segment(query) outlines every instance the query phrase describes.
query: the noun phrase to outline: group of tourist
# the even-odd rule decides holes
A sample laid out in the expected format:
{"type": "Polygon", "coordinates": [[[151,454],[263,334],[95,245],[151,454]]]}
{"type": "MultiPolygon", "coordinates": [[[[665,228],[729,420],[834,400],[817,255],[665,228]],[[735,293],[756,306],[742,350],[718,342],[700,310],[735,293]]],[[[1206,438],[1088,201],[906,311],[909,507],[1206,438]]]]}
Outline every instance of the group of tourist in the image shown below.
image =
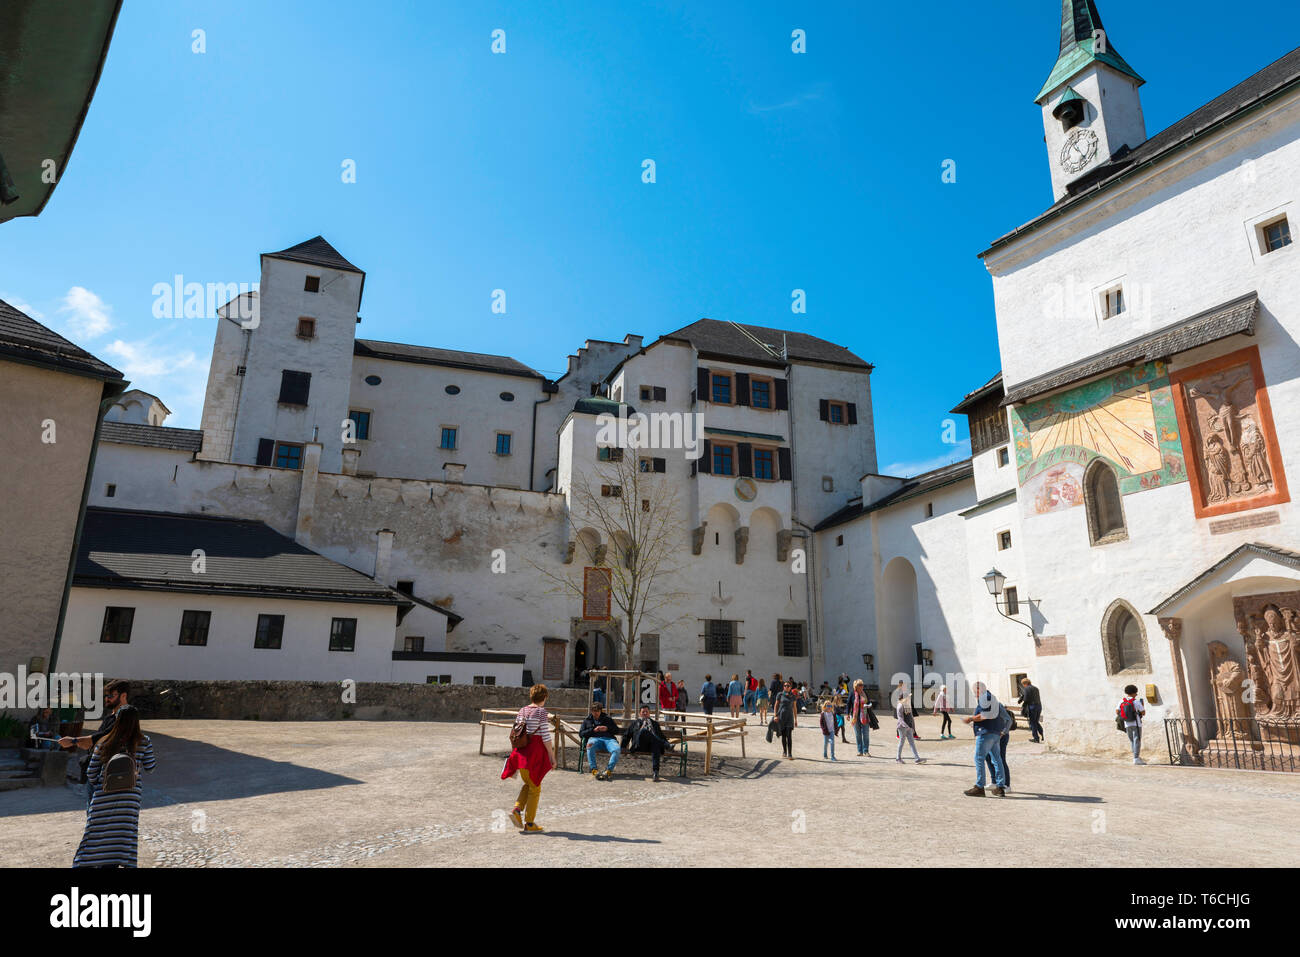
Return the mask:
{"type": "MultiPolygon", "coordinates": [[[[555,763],[555,748],[545,704],[549,690],[539,683],[530,689],[530,703],[519,711],[512,732],[512,749],[500,776],[504,779],[519,775],[523,783],[509,819],[524,833],[543,831],[535,822],[541,782],[555,763]]],[[[734,712],[760,713],[765,721],[770,697],[772,718],[768,726],[768,742],[779,736],[784,757],[793,759],[793,732],[797,725],[801,699],[807,701],[807,686],[774,674],[771,685],[748,672],[744,681],[735,674],[727,685],[717,684],[707,675],[699,697],[709,714],[722,696],[734,712]]],[[[622,752],[637,751],[651,754],[654,781],[658,781],[661,755],[674,748],[646,705],[640,707],[638,716],[621,734],[617,722],[604,711],[603,700],[594,700],[580,730],[593,779],[610,780],[622,752]],[[609,755],[603,771],[597,762],[600,752],[609,755]]],[[[962,793],[970,797],[1004,796],[1011,785],[1007,748],[1016,719],[982,681],[974,683],[974,710],[960,719],[974,731],[975,784],[962,793]]],[[[862,679],[852,681],[844,674],[833,687],[823,682],[819,727],[823,737],[823,758],[834,762],[836,737],[847,743],[843,733],[846,722],[854,727],[858,756],[870,757],[870,731],[880,727],[862,679]]],[[[896,762],[903,763],[904,746],[910,747],[913,763],[927,763],[918,751],[915,717],[906,681],[900,680],[895,690],[896,762]]],[[[1136,686],[1128,685],[1116,713],[1116,722],[1128,735],[1135,764],[1141,764],[1141,723],[1146,710],[1136,686]]],[[[1044,740],[1041,693],[1027,677],[1021,679],[1018,699],[1035,743],[1044,740]]],[[[942,717],[939,739],[952,739],[952,700],[945,684],[936,692],[932,713],[942,717]]],[[[660,705],[679,702],[681,684],[673,685],[670,674],[660,676],[660,705]]]]}

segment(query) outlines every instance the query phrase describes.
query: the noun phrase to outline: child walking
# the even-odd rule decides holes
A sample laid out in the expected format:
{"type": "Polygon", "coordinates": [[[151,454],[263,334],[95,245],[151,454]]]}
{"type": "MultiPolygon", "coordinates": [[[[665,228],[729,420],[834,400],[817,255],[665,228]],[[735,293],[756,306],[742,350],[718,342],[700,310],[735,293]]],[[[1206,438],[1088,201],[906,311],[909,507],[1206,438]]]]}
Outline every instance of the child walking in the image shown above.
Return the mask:
{"type": "Polygon", "coordinates": [[[823,759],[827,759],[827,750],[829,747],[829,760],[835,762],[836,716],[833,705],[829,700],[823,705],[823,709],[820,719],[820,725],[824,736],[823,759]]]}

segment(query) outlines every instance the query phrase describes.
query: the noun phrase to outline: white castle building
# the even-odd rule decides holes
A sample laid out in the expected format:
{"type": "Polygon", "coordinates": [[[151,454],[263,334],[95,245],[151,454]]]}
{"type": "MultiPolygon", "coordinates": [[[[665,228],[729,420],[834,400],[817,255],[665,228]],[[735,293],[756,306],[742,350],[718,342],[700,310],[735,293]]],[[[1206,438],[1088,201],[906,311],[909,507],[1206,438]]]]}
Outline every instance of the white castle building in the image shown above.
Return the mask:
{"type": "Polygon", "coordinates": [[[1042,215],[1004,235],[981,254],[993,280],[1002,370],[954,406],[970,423],[973,457],[915,478],[877,475],[869,363],[847,349],[808,335],[704,319],[655,340],[588,341],[556,382],[509,358],[357,338],[364,274],[320,237],[262,257],[261,289],[218,318],[201,431],[124,421],[104,426],[89,502],[101,516],[147,511],[260,523],[304,553],[361,574],[323,573],[331,588],[296,579],[288,561],[268,570],[257,555],[209,553],[211,586],[156,556],[191,553],[183,531],[122,558],[130,543],[83,541],[85,565],[75,577],[59,665],[145,677],[280,678],[294,644],[304,679],[578,681],[587,668],[619,664],[623,626],[608,599],[608,572],[639,560],[595,519],[601,499],[672,503],[675,600],[655,606],[636,637],[636,666],[674,671],[695,694],[705,674],[792,675],[815,683],[844,671],[880,686],[919,667],[923,684],[980,676],[1005,698],[1025,673],[1042,688],[1049,739],[1065,747],[1117,747],[1112,713],[1124,685],[1142,688],[1152,717],[1215,718],[1227,660],[1269,693],[1262,706],[1284,737],[1300,719],[1293,693],[1300,587],[1300,520],[1287,490],[1300,448],[1300,270],[1289,221],[1300,192],[1300,49],[1153,136],[1146,136],[1138,74],[1117,52],[1092,0],[1064,0],[1060,55],[1036,101],[1042,110],[1053,203],[1042,215]],[[696,450],[611,449],[600,416],[631,409],[702,417],[696,450]],[[145,635],[124,635],[121,607],[144,607],[145,635]],[[609,478],[621,456],[636,456],[636,488],[609,478]]]}

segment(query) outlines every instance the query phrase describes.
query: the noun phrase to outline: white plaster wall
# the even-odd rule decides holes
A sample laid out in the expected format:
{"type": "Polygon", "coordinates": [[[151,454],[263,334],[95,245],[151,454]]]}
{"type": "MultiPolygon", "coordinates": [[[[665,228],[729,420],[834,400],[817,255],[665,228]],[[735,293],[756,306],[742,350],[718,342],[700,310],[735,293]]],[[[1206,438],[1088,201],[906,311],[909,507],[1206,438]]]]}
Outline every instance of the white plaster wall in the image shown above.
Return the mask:
{"type": "Polygon", "coordinates": [[[138,505],[124,505],[125,500],[136,503],[148,500],[151,490],[171,481],[173,475],[178,475],[180,467],[191,461],[195,456],[189,451],[164,449],[101,440],[97,451],[91,493],[87,504],[108,507],[142,507],[138,505]],[[110,498],[106,492],[109,484],[116,485],[115,495],[110,498]]]}
{"type": "MultiPolygon", "coordinates": [[[[203,445],[198,457],[223,462],[231,460],[240,395],[246,377],[237,375],[238,366],[246,364],[246,351],[250,346],[251,331],[242,328],[238,320],[219,317],[215,324],[214,341],[201,418],[203,445]]],[[[258,317],[257,297],[252,297],[251,317],[258,317]]]]}
{"type": "Polygon", "coordinates": [[[250,332],[246,370],[234,432],[233,461],[255,463],[259,438],[302,443],[316,439],[323,444],[321,467],[329,472],[341,470],[342,422],[348,414],[354,342],[362,276],[356,273],[268,257],[263,262],[259,291],[260,323],[250,332]],[[278,404],[282,370],[288,369],[312,373],[308,407],[278,404]],[[302,340],[296,334],[299,317],[316,319],[316,337],[302,340]],[[304,281],[308,275],[320,276],[320,293],[304,292],[304,281]]]}
{"type": "Polygon", "coordinates": [[[813,527],[847,503],[848,499],[859,494],[861,477],[877,470],[869,373],[796,362],[790,368],[790,410],[797,518],[813,527]],[[858,423],[852,426],[822,422],[819,417],[819,402],[822,398],[856,403],[858,423]],[[823,492],[822,476],[831,476],[834,491],[823,492]]]}
{"type": "Polygon", "coordinates": [[[73,587],[59,667],[133,678],[237,680],[396,681],[392,656],[396,606],[386,605],[171,593],[136,590],[73,587]],[[129,644],[102,644],[99,639],[107,606],[135,607],[133,628],[129,644]],[[212,612],[207,646],[179,646],[179,633],[183,610],[207,610],[212,612]],[[284,614],[285,624],[281,649],[254,649],[258,614],[284,614]],[[329,651],[330,628],[333,617],[357,618],[355,652],[329,651]]]}
{"type": "MultiPolygon", "coordinates": [[[[442,480],[445,462],[466,465],[463,479],[466,483],[527,488],[533,402],[543,397],[542,379],[423,364],[356,356],[352,366],[350,408],[371,411],[370,438],[356,443],[361,452],[357,470],[385,477],[442,480]],[[457,428],[457,450],[440,449],[442,427],[457,428]],[[496,455],[496,433],[511,433],[511,455],[496,455]],[[370,375],[380,376],[381,383],[374,387],[364,381],[370,375]],[[452,384],[462,391],[452,396],[444,390],[452,384]],[[511,402],[501,399],[502,392],[515,396],[511,402]]],[[[553,445],[553,437],[543,442],[539,434],[539,449],[553,445]]]]}
{"type": "Polygon", "coordinates": [[[1018,487],[1015,450],[1013,444],[1009,441],[989,448],[972,457],[973,475],[979,500],[983,501],[1018,487]],[[1002,448],[1007,449],[1007,464],[999,466],[998,462],[997,451],[1002,448]]]}

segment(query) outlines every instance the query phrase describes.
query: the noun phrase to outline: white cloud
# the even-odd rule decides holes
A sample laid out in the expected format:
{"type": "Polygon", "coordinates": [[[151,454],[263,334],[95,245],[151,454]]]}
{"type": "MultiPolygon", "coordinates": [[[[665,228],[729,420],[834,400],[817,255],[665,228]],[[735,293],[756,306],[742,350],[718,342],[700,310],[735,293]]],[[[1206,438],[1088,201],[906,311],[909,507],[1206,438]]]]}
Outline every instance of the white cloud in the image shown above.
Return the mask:
{"type": "Polygon", "coordinates": [[[74,286],[65,294],[59,313],[68,315],[63,329],[72,339],[86,339],[98,337],[114,327],[110,317],[111,309],[99,296],[84,287],[74,286]]]}
{"type": "Polygon", "coordinates": [[[6,294],[0,294],[0,299],[6,302],[14,308],[39,322],[43,322],[45,318],[44,314],[24,300],[19,298],[12,297],[6,294]]]}
{"type": "Polygon", "coordinates": [[[150,339],[131,342],[117,339],[102,349],[129,379],[159,378],[171,375],[197,365],[197,357],[191,350],[168,351],[155,348],[150,339]]]}
{"type": "Polygon", "coordinates": [[[969,438],[953,446],[942,454],[929,459],[897,462],[893,462],[881,470],[881,474],[908,478],[923,474],[970,457],[971,453],[969,438]]]}

